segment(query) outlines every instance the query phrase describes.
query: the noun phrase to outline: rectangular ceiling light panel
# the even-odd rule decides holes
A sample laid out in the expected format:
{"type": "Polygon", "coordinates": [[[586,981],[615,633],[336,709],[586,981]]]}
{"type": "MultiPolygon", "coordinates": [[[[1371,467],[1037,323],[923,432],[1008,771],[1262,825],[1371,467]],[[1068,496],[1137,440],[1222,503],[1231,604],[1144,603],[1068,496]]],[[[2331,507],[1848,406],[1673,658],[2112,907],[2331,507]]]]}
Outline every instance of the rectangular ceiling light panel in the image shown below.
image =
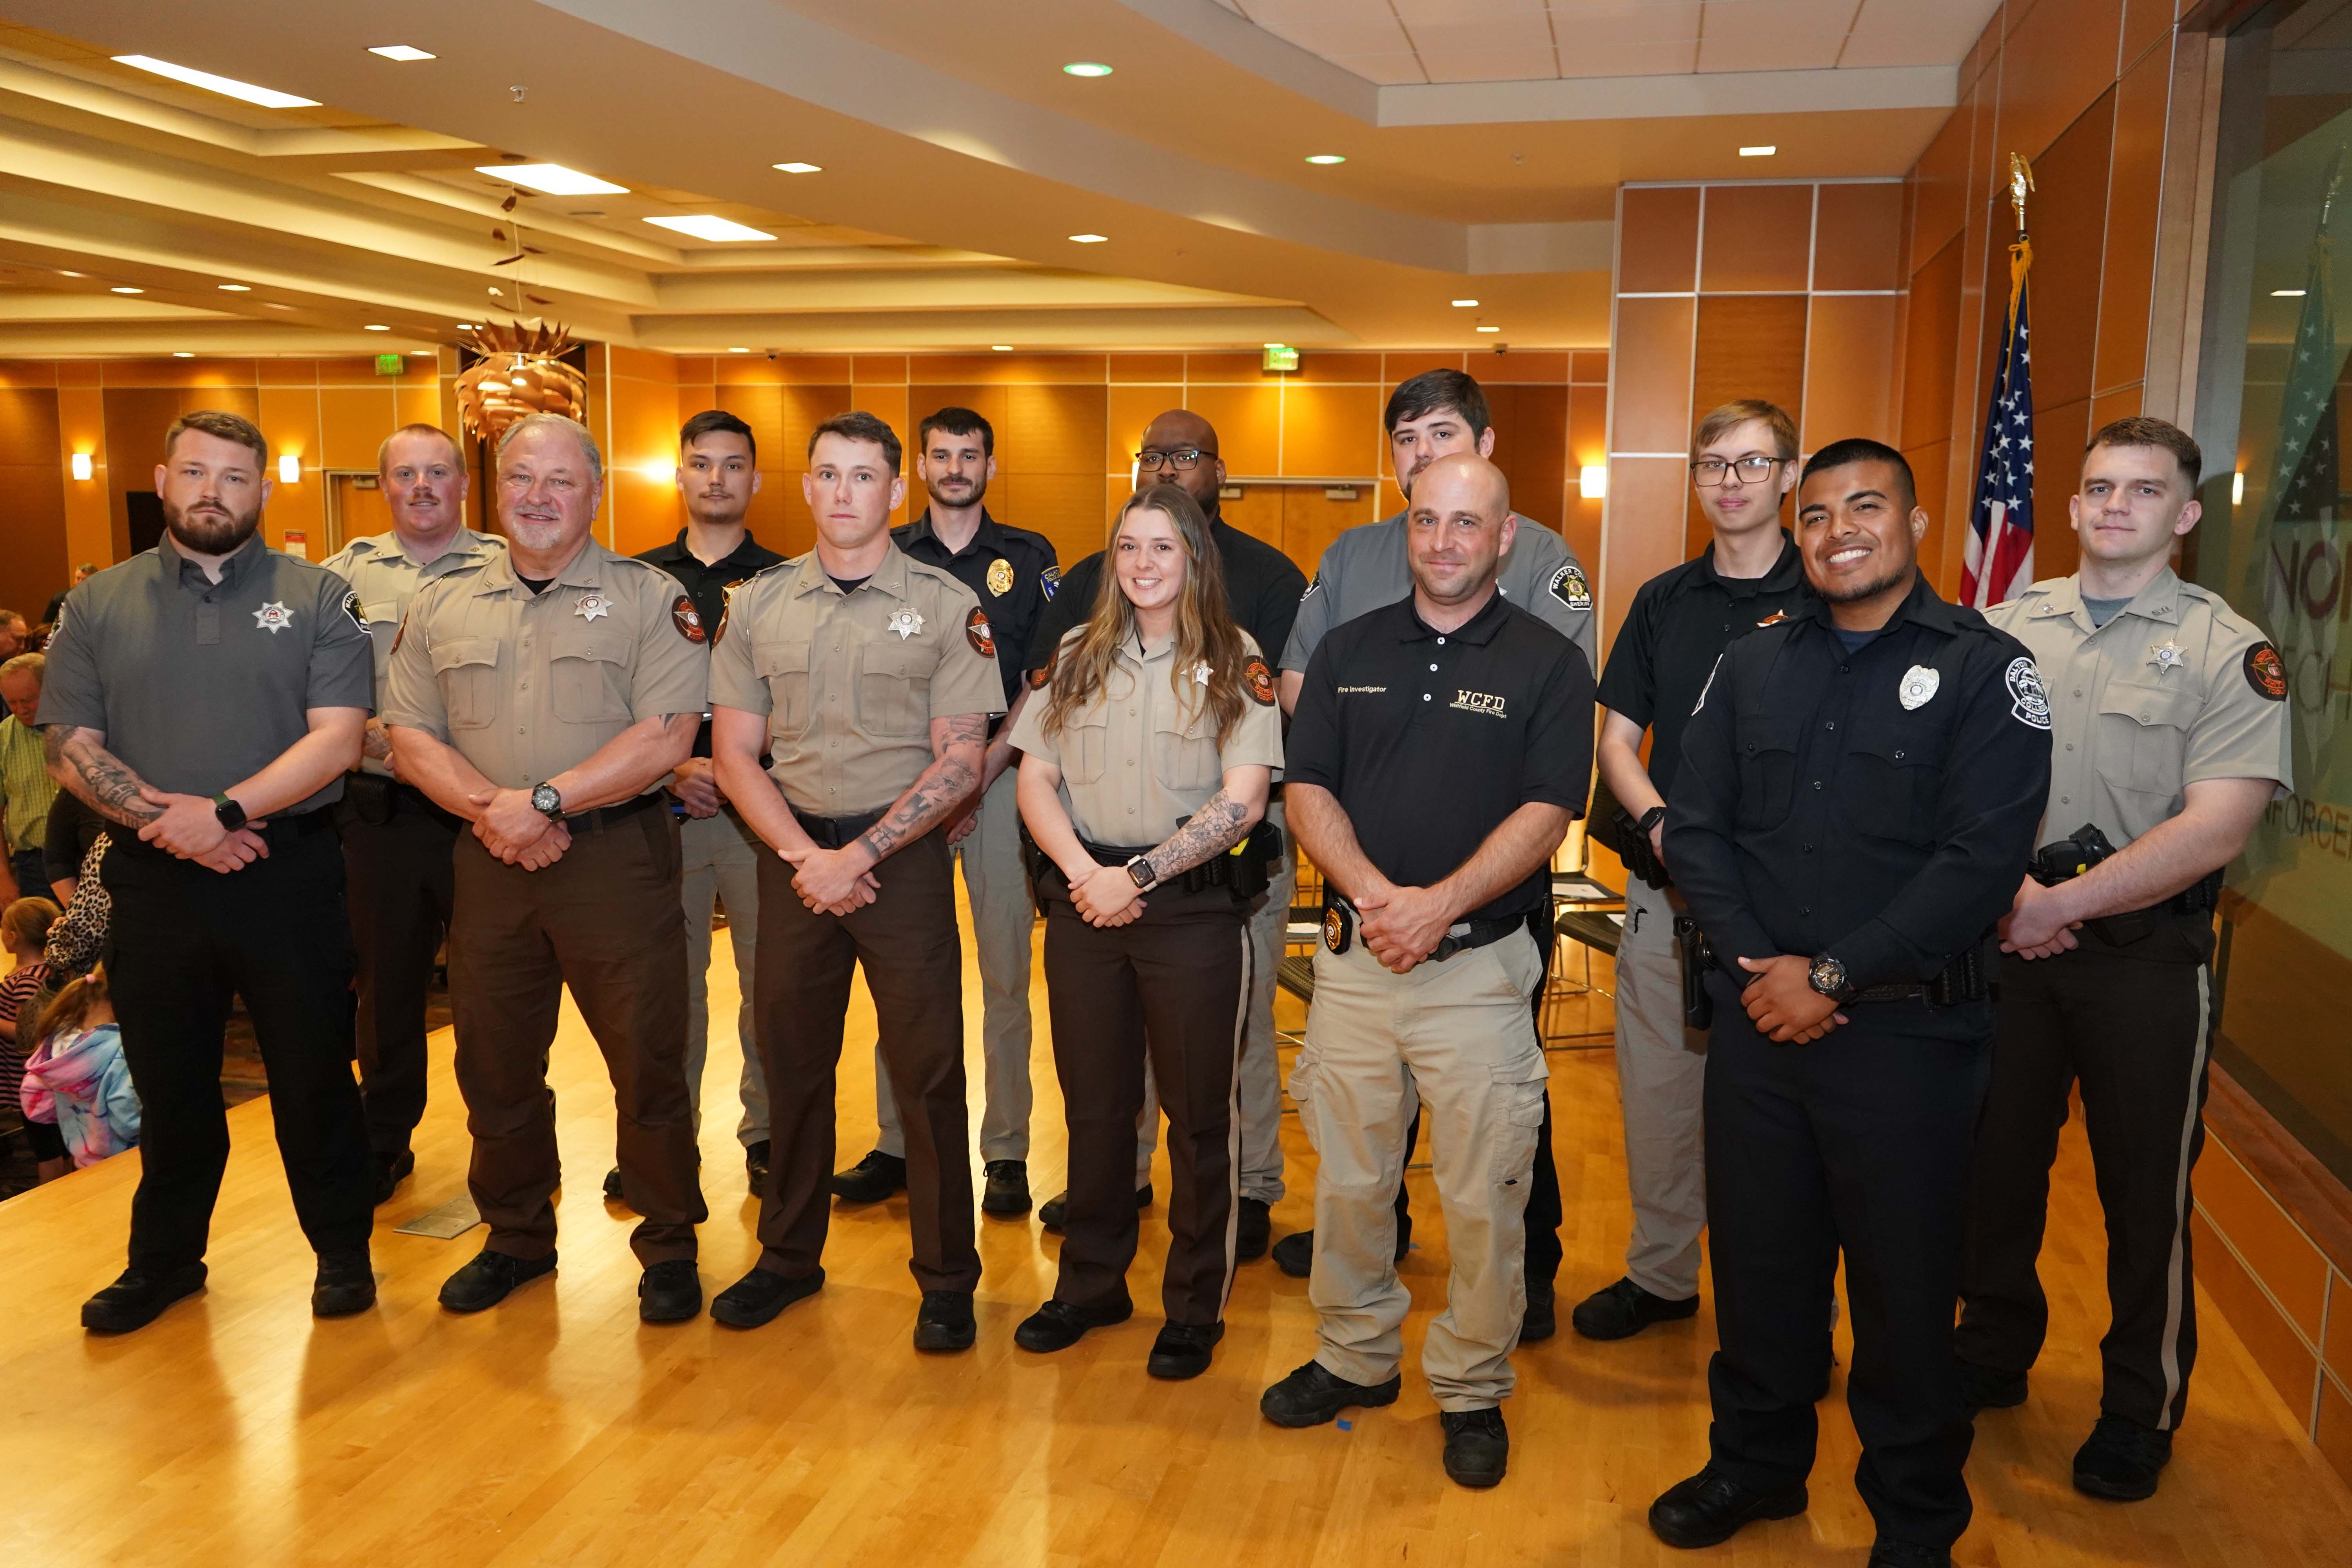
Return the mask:
{"type": "Polygon", "coordinates": [[[645,219],[647,223],[703,240],[717,242],[773,240],[774,235],[712,215],[650,216],[645,219]]]}
{"type": "Polygon", "coordinates": [[[613,184],[556,163],[477,166],[476,172],[551,195],[566,195],[627,194],[627,187],[613,184]]]}
{"type": "Polygon", "coordinates": [[[286,93],[142,55],[111,57],[117,63],[266,108],[279,109],[318,107],[318,100],[286,93]]]}

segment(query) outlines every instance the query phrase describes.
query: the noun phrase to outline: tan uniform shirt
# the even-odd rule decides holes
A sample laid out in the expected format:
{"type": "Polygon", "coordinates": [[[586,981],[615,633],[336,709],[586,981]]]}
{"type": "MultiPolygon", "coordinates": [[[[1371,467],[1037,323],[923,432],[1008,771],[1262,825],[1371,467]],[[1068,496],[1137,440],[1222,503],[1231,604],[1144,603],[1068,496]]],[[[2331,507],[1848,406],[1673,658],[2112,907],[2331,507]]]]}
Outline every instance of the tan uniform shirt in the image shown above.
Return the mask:
{"type": "MultiPolygon", "coordinates": [[[[1279,772],[1284,761],[1280,716],[1270,676],[1244,683],[1247,696],[1241,714],[1220,747],[1202,672],[1173,681],[1173,638],[1148,654],[1134,643],[1123,648],[1095,698],[1066,716],[1059,732],[1049,737],[1044,722],[1052,705],[1050,687],[1034,693],[1014,727],[1011,745],[1061,768],[1061,797],[1079,837],[1096,845],[1142,849],[1162,843],[1221,789],[1224,769],[1260,764],[1279,772]]],[[[1251,666],[1258,672],[1265,668],[1255,641],[1243,634],[1251,666]]],[[[1064,648],[1083,634],[1083,626],[1065,635],[1064,648]]]]}
{"type": "Polygon", "coordinates": [[[2205,587],[2183,582],[2168,567],[2105,626],[2095,629],[2076,577],[2042,581],[1986,615],[1991,625],[2019,638],[2034,656],[2048,698],[2053,745],[2051,792],[2039,842],[2053,843],[2090,822],[2119,848],[2183,810],[2186,784],[2217,778],[2269,778],[2285,794],[2291,784],[2291,740],[2284,668],[2263,633],[2205,587]]]}
{"type": "MultiPolygon", "coordinates": [[[[321,564],[343,577],[360,600],[360,615],[371,637],[375,683],[375,710],[380,716],[387,704],[391,653],[401,623],[419,589],[427,582],[453,572],[472,568],[506,551],[504,539],[460,528],[445,551],[432,561],[419,565],[404,548],[396,532],[355,539],[321,564]]],[[[389,777],[392,771],[382,762],[363,757],[362,770],[389,777]]]]}
{"type": "Polygon", "coordinates": [[[514,575],[510,555],[499,552],[475,571],[445,574],[421,586],[394,644],[384,717],[387,725],[421,729],[453,746],[498,787],[529,788],[583,762],[636,722],[658,716],[702,712],[709,677],[708,638],[676,578],[649,564],[614,553],[592,539],[542,594],[535,595],[514,575]]]}
{"type": "Polygon", "coordinates": [[[887,807],[907,790],[934,760],[929,727],[934,718],[1002,714],[1006,707],[991,628],[975,596],[945,570],[913,561],[893,544],[872,575],[847,595],[829,578],[814,551],[758,574],[730,589],[723,633],[712,653],[710,702],[768,717],[772,776],[793,807],[814,816],[852,816],[887,807]]]}

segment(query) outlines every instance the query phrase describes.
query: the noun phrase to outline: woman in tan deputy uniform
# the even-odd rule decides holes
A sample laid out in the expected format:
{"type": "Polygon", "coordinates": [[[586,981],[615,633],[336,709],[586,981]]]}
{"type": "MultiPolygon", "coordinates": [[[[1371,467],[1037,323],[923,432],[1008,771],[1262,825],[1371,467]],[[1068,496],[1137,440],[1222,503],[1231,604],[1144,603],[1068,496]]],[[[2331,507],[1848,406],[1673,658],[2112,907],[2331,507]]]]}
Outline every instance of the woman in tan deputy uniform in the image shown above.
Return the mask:
{"type": "Polygon", "coordinates": [[[1218,556],[1198,503],[1177,487],[1158,484],[1129,499],[1113,526],[1108,573],[1087,621],[1066,635],[1012,738],[1024,753],[1017,793],[1023,817],[1041,853],[1037,888],[1048,913],[1045,959],[1056,1063],[1068,1127],[1069,1190],[1059,1279],[1053,1297],[1015,1331],[1022,1348],[1050,1352],[1133,1313],[1124,1278],[1138,1244],[1132,1155],[1147,1050],[1171,1126],[1171,1247],[1162,1285],[1166,1319],[1147,1366],[1155,1377],[1192,1378],[1208,1367],[1234,1272],[1237,1183],[1233,1094],[1250,973],[1249,903],[1265,880],[1254,847],[1233,854],[1261,817],[1283,752],[1274,681],[1261,650],[1230,618],[1218,556]]]}

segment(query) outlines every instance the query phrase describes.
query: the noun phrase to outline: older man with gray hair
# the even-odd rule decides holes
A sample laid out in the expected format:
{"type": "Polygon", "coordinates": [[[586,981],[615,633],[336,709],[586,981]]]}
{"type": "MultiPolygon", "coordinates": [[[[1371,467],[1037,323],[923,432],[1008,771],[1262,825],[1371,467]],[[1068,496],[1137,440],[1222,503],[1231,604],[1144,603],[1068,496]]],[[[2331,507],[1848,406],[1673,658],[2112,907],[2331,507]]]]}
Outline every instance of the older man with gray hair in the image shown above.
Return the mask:
{"type": "Polygon", "coordinates": [[[639,1314],[648,1323],[683,1321],[700,1311],[695,1227],[705,1216],[685,1067],[687,998],[679,834],[660,786],[691,749],[708,689],[708,635],[678,582],[657,568],[606,550],[590,535],[603,489],[602,457],[585,428],[554,415],[529,415],[499,441],[495,494],[510,548],[474,569],[434,578],[418,591],[393,649],[384,716],[397,773],[470,826],[457,837],[449,957],[458,1079],[475,1142],[469,1187],[491,1234],[482,1252],[444,1284],[440,1300],[450,1311],[481,1311],[554,1268],[558,1157],[545,1067],[567,984],[606,1059],[617,1101],[619,1164],[628,1203],[642,1217],[632,1242],[643,1266],[639,1314]]]}

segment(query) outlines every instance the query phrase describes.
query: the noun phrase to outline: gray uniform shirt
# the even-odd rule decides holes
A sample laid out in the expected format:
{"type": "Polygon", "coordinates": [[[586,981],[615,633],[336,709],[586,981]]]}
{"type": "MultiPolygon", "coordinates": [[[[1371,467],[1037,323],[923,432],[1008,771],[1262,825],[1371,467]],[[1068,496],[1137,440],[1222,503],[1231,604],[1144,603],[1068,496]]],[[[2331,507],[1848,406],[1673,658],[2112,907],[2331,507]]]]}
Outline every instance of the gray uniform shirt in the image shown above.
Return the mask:
{"type": "MultiPolygon", "coordinates": [[[[49,645],[38,721],[101,731],[107,747],[149,784],[167,792],[211,795],[252,776],[307,735],[309,709],[373,709],[371,647],[355,596],[342,578],[322,567],[266,548],[258,534],[225,561],[217,584],[174,548],[168,534],[155,547],[87,580],[69,593],[49,645]]],[[[341,797],[340,775],[319,792],[272,817],[304,813],[341,797]]]]}
{"type": "MultiPolygon", "coordinates": [[[[1280,668],[1303,672],[1317,646],[1331,629],[1369,612],[1400,601],[1414,590],[1407,558],[1405,512],[1345,531],[1327,548],[1307,587],[1280,660],[1280,668]]],[[[1598,668],[1597,632],[1588,577],[1559,535],[1548,527],[1515,513],[1518,527],[1512,549],[1501,560],[1498,584],[1502,595],[1562,633],[1582,650],[1591,668],[1598,668]]]]}
{"type": "MultiPolygon", "coordinates": [[[[395,531],[354,540],[321,564],[344,578],[359,599],[362,616],[373,643],[376,710],[381,715],[387,701],[390,658],[398,630],[412,600],[425,583],[451,572],[477,566],[507,549],[504,539],[460,528],[442,553],[421,565],[407,553],[395,531]]],[[[361,769],[388,778],[392,772],[383,763],[363,757],[361,769]]]]}

